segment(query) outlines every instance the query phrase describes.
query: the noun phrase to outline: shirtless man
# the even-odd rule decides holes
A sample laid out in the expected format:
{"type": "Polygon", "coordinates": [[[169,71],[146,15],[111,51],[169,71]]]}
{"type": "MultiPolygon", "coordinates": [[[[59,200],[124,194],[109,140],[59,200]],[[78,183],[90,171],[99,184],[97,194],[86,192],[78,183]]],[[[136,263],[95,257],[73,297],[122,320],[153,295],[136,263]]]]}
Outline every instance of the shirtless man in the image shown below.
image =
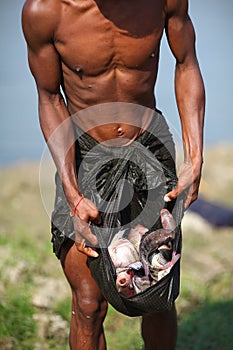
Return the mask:
{"type": "MultiPolygon", "coordinates": [[[[175,77],[175,88],[177,103],[181,121],[184,151],[184,161],[179,172],[179,179],[176,189],[167,194],[166,200],[174,200],[179,193],[185,192],[187,196],[185,207],[197,198],[202,166],[202,147],[204,108],[204,87],[195,52],[195,36],[193,26],[188,14],[188,0],[136,0],[132,3],[121,0],[26,0],[23,12],[23,29],[28,46],[29,64],[37,85],[39,100],[39,115],[41,127],[61,177],[66,197],[72,209],[82,197],[76,177],[74,147],[65,154],[67,147],[66,142],[74,137],[70,116],[78,111],[91,106],[107,102],[128,102],[154,109],[156,105],[154,90],[158,67],[160,42],[164,29],[172,52],[176,60],[175,77]],[[50,141],[51,134],[66,119],[65,136],[50,141]],[[66,103],[62,97],[61,86],[65,94],[66,103]]],[[[76,236],[77,246],[62,247],[61,259],[65,274],[71,286],[73,302],[72,307],[73,312],[70,335],[70,346],[72,350],[79,349],[85,350],[106,349],[103,324],[107,308],[107,304],[91,275],[86,263],[87,255],[96,256],[95,250],[79,244],[85,238],[94,245],[98,242],[91,232],[88,225],[89,220],[98,220],[98,211],[94,203],[85,198],[78,205],[76,215],[76,236]]],[[[143,316],[142,323],[142,334],[146,350],[168,350],[175,349],[176,337],[176,312],[174,307],[171,311],[143,316]]],[[[122,135],[128,139],[133,140],[142,132],[145,121],[142,116],[141,127],[135,127],[123,122],[111,123],[105,127],[96,127],[89,131],[90,135],[99,142],[114,139],[122,140],[122,135]]]]}

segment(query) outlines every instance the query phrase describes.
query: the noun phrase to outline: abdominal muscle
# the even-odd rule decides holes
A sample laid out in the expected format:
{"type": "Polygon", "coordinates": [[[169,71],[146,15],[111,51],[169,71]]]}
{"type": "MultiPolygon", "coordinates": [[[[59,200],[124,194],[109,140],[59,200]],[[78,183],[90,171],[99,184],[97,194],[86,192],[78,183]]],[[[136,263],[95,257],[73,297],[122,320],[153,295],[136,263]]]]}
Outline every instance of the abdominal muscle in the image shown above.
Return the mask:
{"type": "Polygon", "coordinates": [[[142,134],[142,133],[146,130],[139,127],[132,125],[117,123],[112,123],[114,124],[109,124],[93,128],[89,131],[87,133],[97,141],[107,146],[126,146],[133,142],[138,136],[142,134]]]}
{"type": "MultiPolygon", "coordinates": [[[[72,91],[70,96],[69,92],[67,97],[68,107],[74,123],[98,142],[110,146],[126,146],[135,140],[139,136],[144,133],[150,124],[154,114],[155,101],[154,100],[154,94],[150,94],[149,91],[145,94],[146,98],[143,98],[144,94],[141,89],[134,85],[137,90],[135,94],[129,94],[130,88],[124,89],[119,88],[121,82],[105,81],[103,85],[100,77],[95,77],[93,87],[96,91],[85,90],[81,89],[80,93],[72,91]],[[82,100],[74,98],[76,96],[83,96],[82,100]],[[137,99],[137,93],[141,97],[137,99]],[[116,91],[116,86],[119,90],[116,91]],[[150,96],[148,101],[149,94],[150,96]]],[[[77,82],[73,84],[79,90],[77,82]]]]}
{"type": "Polygon", "coordinates": [[[124,102],[111,102],[107,103],[94,105],[89,108],[81,110],[73,115],[72,114],[72,119],[75,124],[98,142],[108,146],[127,146],[139,136],[144,133],[150,124],[154,114],[154,110],[135,104],[124,102]]]}
{"type": "Polygon", "coordinates": [[[144,132],[150,124],[155,106],[154,89],[158,67],[160,41],[163,33],[165,20],[164,11],[165,1],[157,1],[150,0],[146,8],[142,0],[137,0],[134,4],[137,13],[132,13],[132,4],[126,2],[123,7],[122,3],[95,1],[75,2],[67,0],[63,5],[64,13],[56,29],[55,44],[61,58],[63,75],[63,89],[65,93],[68,109],[75,124],[99,142],[109,145],[127,145],[144,132]],[[82,37],[81,33],[86,33],[82,37]]]}

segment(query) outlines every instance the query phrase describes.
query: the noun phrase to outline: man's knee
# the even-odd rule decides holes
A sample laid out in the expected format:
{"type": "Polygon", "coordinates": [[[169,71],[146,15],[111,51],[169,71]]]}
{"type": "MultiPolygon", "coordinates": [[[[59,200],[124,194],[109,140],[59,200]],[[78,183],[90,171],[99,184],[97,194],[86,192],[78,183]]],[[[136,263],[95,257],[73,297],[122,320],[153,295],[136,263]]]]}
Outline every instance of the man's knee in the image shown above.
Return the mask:
{"type": "Polygon", "coordinates": [[[94,296],[90,296],[80,295],[80,292],[73,291],[73,307],[72,312],[75,313],[76,317],[80,319],[80,321],[86,322],[85,321],[90,324],[98,322],[103,322],[104,319],[106,315],[107,309],[107,302],[102,297],[101,299],[94,296]]]}
{"type": "Polygon", "coordinates": [[[103,300],[99,301],[92,298],[79,298],[77,304],[77,310],[84,318],[89,319],[94,319],[104,317],[106,313],[107,309],[107,305],[105,301],[103,300]]]}
{"type": "Polygon", "coordinates": [[[100,290],[92,276],[88,267],[87,266],[87,257],[83,254],[77,251],[76,246],[75,248],[74,244],[66,250],[64,248],[64,256],[62,262],[63,269],[72,290],[72,314],[78,324],[85,325],[85,328],[91,329],[94,324],[101,324],[103,321],[107,311],[107,304],[100,290]]]}

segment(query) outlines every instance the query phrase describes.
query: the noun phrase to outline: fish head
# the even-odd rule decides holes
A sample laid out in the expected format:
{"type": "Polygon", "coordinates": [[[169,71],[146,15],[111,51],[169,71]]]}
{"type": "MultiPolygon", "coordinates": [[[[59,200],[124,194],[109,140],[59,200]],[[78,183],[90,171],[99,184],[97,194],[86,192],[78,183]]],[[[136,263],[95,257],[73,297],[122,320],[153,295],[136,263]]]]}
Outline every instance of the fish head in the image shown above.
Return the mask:
{"type": "Polygon", "coordinates": [[[151,236],[156,247],[157,250],[159,248],[163,245],[171,246],[173,239],[174,241],[175,236],[174,231],[169,230],[165,229],[159,229],[151,233],[151,236]]]}
{"type": "Polygon", "coordinates": [[[132,272],[128,271],[122,271],[117,275],[116,284],[117,289],[119,293],[126,297],[128,297],[132,295],[134,291],[134,288],[132,283],[132,279],[133,277],[132,272]]]}
{"type": "Polygon", "coordinates": [[[157,229],[157,230],[150,232],[141,240],[140,247],[140,259],[143,265],[145,271],[145,275],[147,275],[148,277],[149,271],[149,267],[150,263],[149,259],[151,255],[157,252],[161,249],[165,247],[170,250],[172,251],[172,247],[174,238],[174,232],[169,230],[161,229],[157,229]]]}

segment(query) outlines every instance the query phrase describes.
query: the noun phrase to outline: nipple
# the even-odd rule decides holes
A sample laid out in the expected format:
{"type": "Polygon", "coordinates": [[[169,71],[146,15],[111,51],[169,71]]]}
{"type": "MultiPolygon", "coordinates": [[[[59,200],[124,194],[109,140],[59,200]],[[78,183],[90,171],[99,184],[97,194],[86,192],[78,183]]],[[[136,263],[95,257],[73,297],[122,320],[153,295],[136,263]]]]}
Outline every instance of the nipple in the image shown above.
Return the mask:
{"type": "Polygon", "coordinates": [[[82,72],[82,68],[79,66],[78,65],[75,69],[77,73],[81,73],[82,72]]]}
{"type": "Polygon", "coordinates": [[[79,66],[78,65],[75,69],[75,70],[79,76],[80,78],[81,79],[82,79],[83,73],[83,68],[79,66]]]}

